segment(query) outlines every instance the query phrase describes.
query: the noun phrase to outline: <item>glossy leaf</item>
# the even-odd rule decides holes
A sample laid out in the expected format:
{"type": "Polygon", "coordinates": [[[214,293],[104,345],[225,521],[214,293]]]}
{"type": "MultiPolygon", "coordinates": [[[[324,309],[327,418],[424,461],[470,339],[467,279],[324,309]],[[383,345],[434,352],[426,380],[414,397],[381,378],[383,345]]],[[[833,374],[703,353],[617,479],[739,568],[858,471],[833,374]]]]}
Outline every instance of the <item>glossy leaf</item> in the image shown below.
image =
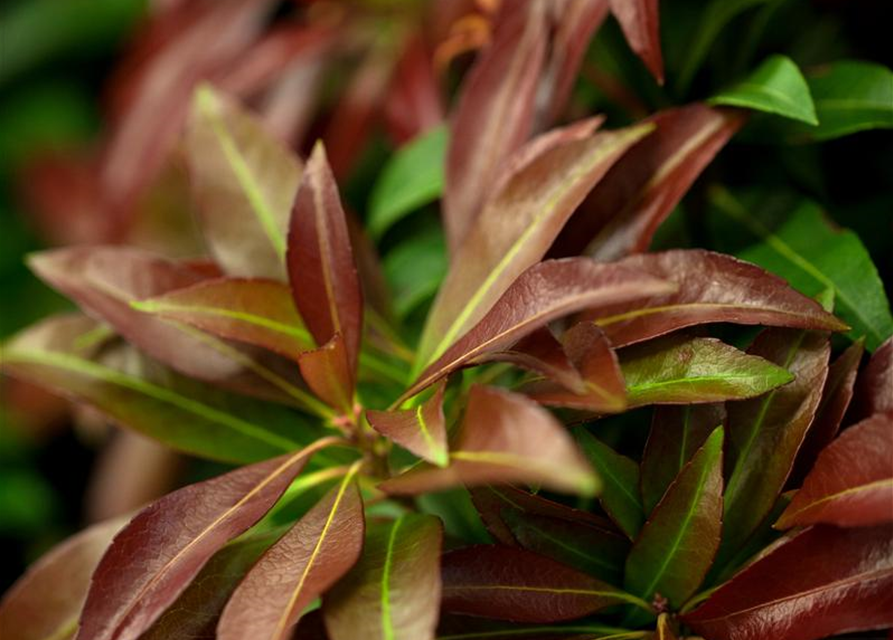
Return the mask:
{"type": "Polygon", "coordinates": [[[552,489],[591,495],[599,487],[597,479],[561,423],[533,401],[523,396],[492,387],[474,386],[471,391],[457,441],[453,444],[448,468],[438,468],[425,462],[380,485],[384,491],[395,494],[414,494],[432,491],[463,483],[471,486],[492,483],[539,483],[552,489]]]}
{"type": "Polygon", "coordinates": [[[630,46],[633,50],[643,61],[658,83],[663,84],[664,78],[663,61],[660,42],[659,13],[659,5],[658,0],[610,0],[611,11],[617,19],[630,46]]]}
{"type": "Polygon", "coordinates": [[[446,466],[450,460],[447,447],[446,424],[443,409],[443,401],[446,384],[439,385],[432,396],[426,401],[413,409],[389,411],[367,411],[366,416],[370,424],[375,430],[414,453],[423,459],[439,466],[446,466]]]}
{"type": "Polygon", "coordinates": [[[585,258],[546,261],[535,265],[522,274],[493,306],[480,322],[454,344],[435,362],[427,368],[405,394],[404,398],[411,396],[470,361],[492,352],[503,350],[527,335],[554,320],[586,308],[598,308],[607,305],[636,300],[668,292],[672,286],[663,282],[614,265],[599,264],[585,258]]]}
{"type": "Polygon", "coordinates": [[[846,632],[887,628],[893,625],[893,538],[889,527],[842,529],[830,527],[814,527],[776,548],[742,571],[712,594],[704,604],[683,617],[683,621],[701,635],[719,640],[759,640],[768,637],[778,640],[812,640],[846,632]]]}
{"type": "Polygon", "coordinates": [[[598,473],[603,485],[599,499],[604,509],[624,533],[632,540],[636,538],[645,520],[645,515],[637,487],[639,483],[639,468],[635,461],[618,453],[597,439],[587,429],[581,428],[575,431],[576,439],[584,453],[598,473]]]}
{"type": "Polygon", "coordinates": [[[644,509],[646,513],[650,513],[662,498],[667,489],[695,453],[706,441],[715,428],[723,424],[725,417],[725,410],[723,404],[702,404],[704,405],[660,406],[655,410],[650,431],[641,462],[641,490],[644,509]]]}
{"type": "Polygon", "coordinates": [[[207,458],[231,462],[252,462],[298,448],[302,439],[315,432],[305,427],[305,433],[299,437],[291,427],[301,418],[286,409],[251,399],[235,397],[220,390],[180,376],[150,361],[131,349],[121,349],[109,355],[107,363],[92,361],[88,341],[96,335],[97,324],[80,316],[52,317],[27,330],[4,346],[2,371],[50,389],[67,397],[91,405],[116,422],[175,449],[207,458]]]}
{"type": "Polygon", "coordinates": [[[442,608],[444,612],[531,623],[544,623],[579,618],[614,604],[629,603],[648,609],[645,603],[618,589],[560,563],[524,550],[511,547],[479,545],[449,552],[443,555],[443,597],[442,608]]]}
{"type": "Polygon", "coordinates": [[[398,318],[405,318],[419,307],[433,298],[445,276],[448,268],[445,240],[441,229],[433,227],[416,234],[396,246],[383,257],[383,268],[392,292],[394,311],[398,318]]]}
{"type": "Polygon", "coordinates": [[[262,556],[236,590],[225,609],[217,628],[219,640],[285,640],[290,637],[306,607],[338,581],[359,559],[363,545],[364,529],[363,504],[355,481],[357,466],[335,487],[287,533],[262,556]]]}
{"type": "Polygon", "coordinates": [[[599,120],[589,120],[545,135],[519,151],[492,187],[493,194],[468,230],[461,244],[453,251],[452,265],[433,305],[420,344],[419,362],[426,366],[437,359],[460,337],[480,321],[519,276],[543,257],[567,220],[593,186],[630,146],[650,131],[648,124],[617,131],[591,134],[599,120]]]}
{"type": "Polygon", "coordinates": [[[247,530],[269,510],[304,466],[310,454],[332,441],[321,441],[311,448],[235,470],[227,474],[185,487],[158,500],[139,514],[117,535],[95,571],[83,613],[77,639],[82,640],[121,640],[136,639],[153,624],[188,586],[208,560],[229,541],[247,530]]]}
{"type": "Polygon", "coordinates": [[[298,311],[319,346],[326,344],[337,334],[341,334],[352,371],[355,371],[361,339],[363,311],[362,294],[351,247],[345,216],[332,172],[321,144],[317,144],[308,162],[295,198],[288,238],[287,265],[292,292],[298,311]]]}
{"type": "Polygon", "coordinates": [[[755,266],[725,255],[699,250],[675,250],[664,252],[631,256],[619,264],[677,284],[677,291],[652,297],[646,300],[611,305],[587,312],[587,317],[603,330],[613,345],[619,347],[639,342],[690,326],[707,323],[726,322],[741,324],[757,324],[838,331],[847,329],[845,325],[832,315],[824,311],[818,303],[790,288],[785,281],[755,266]]]}
{"type": "Polygon", "coordinates": [[[444,187],[444,167],[448,136],[447,127],[439,126],[428,131],[398,150],[383,168],[370,196],[368,226],[370,234],[375,238],[381,238],[387,230],[408,214],[440,198],[444,187]]]}
{"type": "Polygon", "coordinates": [[[722,523],[722,456],[723,432],[721,427],[715,430],[678,475],[648,519],[626,559],[625,588],[650,602],[658,594],[669,601],[671,607],[677,609],[697,590],[710,567],[719,546],[722,523]]]}
{"type": "Polygon", "coordinates": [[[893,128],[893,71],[882,65],[869,62],[844,60],[821,67],[806,78],[814,101],[819,123],[817,127],[808,130],[807,134],[813,139],[826,140],[870,129],[893,128]]]}
{"type": "Polygon", "coordinates": [[[330,406],[338,410],[344,415],[352,415],[354,408],[352,393],[354,384],[353,376],[345,346],[340,334],[336,333],[329,342],[317,349],[305,352],[299,356],[299,364],[302,375],[307,384],[316,395],[330,406]]]}
{"type": "Polygon", "coordinates": [[[882,344],[871,357],[868,364],[858,377],[854,394],[854,412],[857,419],[865,418],[876,413],[893,411],[893,336],[882,344]]]}
{"type": "Polygon", "coordinates": [[[790,382],[794,377],[786,370],[762,358],[749,355],[713,338],[692,338],[682,335],[672,335],[651,342],[630,347],[620,352],[620,362],[627,388],[629,405],[703,403],[754,397],[790,382]]]}
{"type": "Polygon", "coordinates": [[[742,112],[728,109],[715,109],[697,103],[660,112],[646,121],[654,125],[655,131],[632,146],[593,189],[567,224],[556,242],[556,253],[563,255],[585,253],[600,260],[609,261],[647,250],[654,234],[705,168],[746,120],[742,112]]]}
{"type": "Polygon", "coordinates": [[[439,615],[441,582],[440,577],[440,559],[442,540],[442,525],[436,517],[417,514],[406,514],[391,522],[373,524],[369,527],[362,556],[354,568],[323,598],[323,612],[327,630],[332,640],[352,640],[360,629],[365,637],[371,640],[433,640],[439,615]]]}
{"type": "Polygon", "coordinates": [[[463,82],[451,124],[450,144],[447,153],[443,213],[448,245],[452,254],[457,249],[476,217],[499,169],[499,164],[528,138],[532,130],[538,81],[544,62],[547,39],[544,8],[537,3],[531,3],[512,12],[502,21],[489,48],[482,53],[463,82]]]}
{"type": "Polygon", "coordinates": [[[846,527],[878,525],[893,521],[893,412],[873,416],[849,428],[838,438],[822,451],[803,485],[776,524],[779,528],[825,523],[846,527]]]}
{"type": "Polygon", "coordinates": [[[791,285],[806,295],[814,296],[828,288],[834,292],[836,313],[853,328],[848,335],[853,339],[865,336],[867,349],[872,352],[885,340],[893,334],[893,319],[883,285],[867,251],[855,233],[847,230],[837,230],[830,225],[817,205],[807,201],[800,204],[779,227],[772,229],[748,211],[728,192],[721,191],[714,193],[714,201],[721,212],[739,223],[743,229],[759,242],[739,253],[741,258],[755,263],[787,279],[791,285]]]}
{"type": "Polygon", "coordinates": [[[614,584],[621,582],[624,559],[629,549],[629,543],[611,523],[588,512],[577,510],[510,486],[495,486],[491,485],[471,490],[472,499],[485,525],[495,540],[504,545],[517,546],[553,559],[614,584]]]}
{"type": "Polygon", "coordinates": [[[827,338],[820,334],[779,329],[762,332],[748,351],[784,366],[795,376],[794,382],[774,390],[761,397],[727,405],[727,479],[724,500],[724,535],[718,563],[722,564],[744,542],[771,510],[791,470],[798,450],[814,418],[828,371],[829,347],[827,338]]]}
{"type": "Polygon", "coordinates": [[[127,520],[115,519],[95,525],[54,547],[30,567],[28,571],[5,593],[0,603],[0,629],[5,640],[68,640],[73,637],[77,629],[79,616],[88,591],[92,574],[115,534],[127,520]]]}

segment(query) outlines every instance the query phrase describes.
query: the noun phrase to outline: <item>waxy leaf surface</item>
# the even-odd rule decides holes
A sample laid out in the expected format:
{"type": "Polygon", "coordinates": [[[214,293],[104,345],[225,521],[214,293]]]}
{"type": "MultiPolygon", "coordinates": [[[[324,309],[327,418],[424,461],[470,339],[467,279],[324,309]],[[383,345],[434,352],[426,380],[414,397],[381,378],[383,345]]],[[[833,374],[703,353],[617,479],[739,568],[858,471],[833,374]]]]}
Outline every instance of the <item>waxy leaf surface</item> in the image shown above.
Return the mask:
{"type": "Polygon", "coordinates": [[[777,529],[821,523],[826,523],[845,527],[868,526],[893,522],[893,412],[875,415],[847,429],[821,453],[804,483],[776,524],[777,529]]]}
{"type": "Polygon", "coordinates": [[[303,378],[316,395],[330,406],[338,410],[343,414],[349,415],[353,414],[353,402],[352,393],[354,385],[354,377],[343,340],[340,333],[336,333],[329,341],[320,348],[300,354],[298,362],[303,378]]]}
{"type": "Polygon", "coordinates": [[[285,280],[286,233],[292,205],[301,175],[301,163],[287,147],[275,139],[252,117],[231,101],[204,85],[195,94],[185,140],[186,154],[196,198],[201,211],[201,225],[209,247],[216,260],[231,276],[264,277],[285,280]]]}
{"type": "Polygon", "coordinates": [[[406,514],[391,522],[371,524],[368,530],[362,556],[354,567],[323,599],[323,612],[329,636],[334,640],[353,640],[359,631],[370,640],[434,640],[440,609],[440,560],[442,541],[442,525],[434,515],[406,514]]]}
{"type": "Polygon", "coordinates": [[[446,466],[449,460],[447,445],[446,425],[443,406],[445,383],[439,385],[434,394],[427,401],[412,409],[388,411],[367,411],[366,416],[371,426],[377,431],[425,460],[440,466],[446,466]]]}
{"type": "Polygon", "coordinates": [[[306,607],[338,581],[357,562],[362,550],[365,526],[362,501],[356,483],[355,468],[315,506],[287,533],[262,556],[236,590],[225,609],[218,626],[218,637],[222,640],[288,640],[306,607]]]}
{"type": "Polygon", "coordinates": [[[658,594],[667,599],[674,609],[678,609],[699,587],[711,565],[719,545],[722,525],[722,456],[723,428],[717,428],[682,470],[649,517],[626,559],[625,588],[649,602],[658,594]]]}
{"type": "Polygon", "coordinates": [[[847,529],[819,526],[806,530],[753,563],[713,593],[705,603],[683,617],[683,621],[701,635],[719,640],[759,640],[770,637],[776,640],[812,640],[850,631],[884,629],[893,625],[893,531],[888,527],[847,529]]]}
{"type": "Polygon", "coordinates": [[[714,338],[689,338],[683,335],[673,335],[625,349],[620,354],[620,362],[627,388],[629,405],[703,403],[754,397],[790,382],[794,378],[788,371],[763,358],[746,354],[714,338]]]}
{"type": "Polygon", "coordinates": [[[605,306],[586,314],[602,329],[615,347],[636,343],[686,327],[705,323],[726,322],[751,325],[757,324],[838,331],[848,328],[841,321],[823,310],[818,303],[790,288],[785,281],[753,265],[728,256],[701,250],[674,250],[665,252],[631,256],[617,264],[678,284],[676,291],[642,300],[605,306]]]}
{"type": "Polygon", "coordinates": [[[555,490],[591,495],[598,487],[597,479],[561,423],[544,409],[526,397],[496,388],[473,386],[457,440],[451,448],[450,465],[444,469],[423,463],[380,485],[387,492],[397,494],[425,493],[459,484],[476,485],[492,483],[539,483],[555,490]]]}
{"type": "Polygon", "coordinates": [[[611,11],[618,21],[631,48],[642,60],[657,81],[662,85],[664,78],[663,61],[660,42],[659,13],[659,5],[658,0],[610,0],[611,11]]]}
{"type": "Polygon", "coordinates": [[[599,580],[555,561],[518,548],[501,546],[479,545],[445,553],[442,562],[443,593],[442,610],[445,612],[521,622],[544,623],[579,618],[614,604],[633,602],[648,607],[628,594],[599,580]]]}

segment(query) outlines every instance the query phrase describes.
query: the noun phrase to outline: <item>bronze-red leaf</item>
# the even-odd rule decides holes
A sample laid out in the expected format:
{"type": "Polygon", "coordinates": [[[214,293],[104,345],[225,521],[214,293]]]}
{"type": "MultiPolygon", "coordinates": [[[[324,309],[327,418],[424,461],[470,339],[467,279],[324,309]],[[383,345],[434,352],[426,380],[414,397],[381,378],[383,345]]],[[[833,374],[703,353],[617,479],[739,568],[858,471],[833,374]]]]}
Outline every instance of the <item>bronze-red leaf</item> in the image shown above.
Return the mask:
{"type": "Polygon", "coordinates": [[[663,61],[660,42],[659,15],[658,0],[610,0],[611,10],[617,19],[630,46],[641,59],[657,81],[662,85],[664,78],[663,61]]]}

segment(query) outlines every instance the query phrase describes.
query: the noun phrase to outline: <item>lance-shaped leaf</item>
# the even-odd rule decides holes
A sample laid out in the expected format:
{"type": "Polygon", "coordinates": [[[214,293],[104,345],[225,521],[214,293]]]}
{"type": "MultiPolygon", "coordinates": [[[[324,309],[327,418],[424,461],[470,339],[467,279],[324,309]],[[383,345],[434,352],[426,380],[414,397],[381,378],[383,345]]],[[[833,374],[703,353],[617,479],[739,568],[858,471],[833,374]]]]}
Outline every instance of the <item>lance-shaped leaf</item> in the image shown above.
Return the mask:
{"type": "Polygon", "coordinates": [[[721,427],[715,430],[679,474],[649,517],[626,560],[625,585],[627,590],[650,601],[658,594],[668,600],[673,609],[678,609],[699,587],[712,563],[720,542],[722,523],[722,454],[723,432],[721,427]]]}
{"type": "Polygon", "coordinates": [[[790,288],[785,281],[755,266],[728,256],[701,250],[674,250],[665,252],[632,256],[618,263],[677,284],[677,291],[640,301],[604,306],[587,314],[604,332],[615,347],[636,343],[686,327],[706,323],[725,322],[839,331],[847,329],[846,325],[824,310],[818,303],[790,288]]]}
{"type": "Polygon", "coordinates": [[[873,416],[848,429],[822,452],[804,483],[776,524],[777,529],[821,523],[827,523],[845,527],[877,525],[893,521],[893,412],[873,416]]]}
{"type": "Polygon", "coordinates": [[[876,413],[893,411],[893,336],[885,341],[871,357],[868,364],[858,377],[853,401],[854,409],[851,413],[858,419],[866,418],[876,413]]]}
{"type": "Polygon", "coordinates": [[[533,401],[523,396],[495,388],[474,385],[471,391],[458,438],[451,450],[449,467],[440,468],[424,463],[380,485],[383,490],[396,494],[417,494],[445,488],[458,484],[476,485],[492,483],[539,483],[552,489],[591,495],[598,487],[597,479],[561,423],[533,401]]]}
{"type": "Polygon", "coordinates": [[[492,187],[494,194],[470,228],[461,245],[453,252],[452,265],[433,305],[420,344],[419,363],[425,366],[440,357],[456,340],[477,323],[525,270],[541,260],[567,220],[593,186],[629,147],[651,130],[648,125],[590,135],[599,120],[588,120],[535,140],[511,159],[505,172],[492,187]]]}
{"type": "Polygon", "coordinates": [[[95,571],[81,619],[78,640],[129,640],[137,638],[153,624],[188,586],[208,560],[229,541],[250,528],[272,507],[304,465],[311,453],[333,442],[324,440],[302,451],[241,468],[221,476],[183,488],[160,499],[140,513],[117,535],[95,571]]]}
{"type": "Polygon", "coordinates": [[[557,250],[563,255],[586,253],[601,260],[609,261],[647,250],[656,231],[705,168],[743,124],[744,118],[740,112],[711,108],[699,103],[658,113],[647,121],[655,126],[654,132],[634,145],[595,187],[568,223],[556,242],[557,250]]]}
{"type": "Polygon", "coordinates": [[[880,128],[893,129],[893,71],[883,65],[865,61],[843,60],[821,67],[807,77],[818,119],[819,125],[803,132],[813,139],[826,140],[860,131],[880,128]]]}
{"type": "Polygon", "coordinates": [[[348,572],[360,556],[363,545],[364,529],[363,505],[355,479],[358,467],[354,466],[345,477],[284,536],[264,554],[236,590],[225,609],[217,629],[219,640],[285,640],[290,637],[306,607],[348,572]]]}
{"type": "Polygon", "coordinates": [[[301,175],[301,164],[291,151],[265,131],[260,123],[234,103],[207,86],[201,86],[195,94],[185,139],[186,154],[201,215],[201,225],[209,247],[217,262],[232,276],[285,278],[286,233],[291,208],[301,175]]]}
{"type": "Polygon", "coordinates": [[[620,363],[627,386],[629,406],[639,406],[649,404],[680,404],[713,402],[754,397],[793,381],[793,374],[763,358],[745,353],[714,338],[691,338],[684,335],[674,335],[628,348],[620,352],[620,363]]]}
{"type": "Polygon", "coordinates": [[[116,519],[95,525],[56,546],[37,561],[27,571],[4,595],[0,604],[0,627],[6,640],[45,640],[49,639],[68,640],[74,636],[83,604],[86,598],[92,574],[116,532],[125,524],[126,520],[116,519]]]}
{"type": "Polygon", "coordinates": [[[683,621],[701,635],[719,640],[760,640],[771,637],[776,640],[811,640],[859,630],[884,629],[893,625],[893,536],[890,527],[847,529],[818,526],[807,530],[772,551],[739,573],[713,593],[703,605],[683,616],[683,621]]]}
{"type": "Polygon", "coordinates": [[[443,409],[444,394],[446,385],[442,382],[428,400],[413,409],[389,411],[367,411],[366,416],[371,426],[377,431],[422,458],[439,466],[447,466],[449,459],[447,446],[446,425],[443,409]]]}
{"type": "Polygon", "coordinates": [[[644,602],[612,586],[560,563],[525,550],[511,547],[480,545],[449,552],[444,555],[442,563],[443,595],[442,608],[444,612],[506,620],[517,622],[544,623],[579,618],[615,604],[630,603],[649,609],[644,602]]]}
{"type": "Polygon", "coordinates": [[[326,344],[317,349],[305,352],[299,356],[299,364],[302,375],[307,384],[316,395],[330,406],[348,415],[353,415],[353,373],[341,334],[337,333],[326,344]]]}
{"type": "Polygon", "coordinates": [[[696,452],[706,441],[715,428],[723,424],[725,417],[725,410],[723,404],[703,404],[705,405],[661,406],[655,410],[649,435],[642,458],[640,483],[644,509],[646,513],[650,513],[662,498],[667,489],[696,452]]]}
{"type": "Polygon", "coordinates": [[[520,547],[561,562],[614,584],[619,583],[623,570],[623,561],[629,549],[629,542],[610,522],[586,512],[571,508],[510,486],[488,486],[471,490],[472,500],[489,532],[501,544],[520,547]]]}
{"type": "Polygon", "coordinates": [[[294,425],[300,416],[279,406],[229,394],[221,390],[181,376],[147,359],[134,350],[124,347],[105,355],[106,363],[91,360],[91,342],[98,336],[96,323],[81,316],[61,316],[48,319],[17,336],[3,348],[2,372],[44,387],[74,400],[91,405],[119,424],[181,451],[207,458],[231,462],[253,462],[296,449],[312,430],[306,424],[304,434],[295,433],[294,425]]]}
{"type": "Polygon", "coordinates": [[[362,556],[357,564],[323,598],[323,613],[329,636],[334,640],[353,640],[361,629],[364,637],[373,640],[433,640],[439,615],[441,582],[440,577],[440,559],[443,533],[440,521],[434,515],[406,514],[391,522],[372,524],[368,530],[362,556]]]}
{"type": "Polygon", "coordinates": [[[782,490],[793,465],[797,452],[814,417],[827,374],[830,349],[826,335],[782,329],[771,329],[761,334],[748,351],[786,367],[795,377],[794,382],[774,390],[760,398],[727,404],[727,479],[724,503],[724,534],[717,564],[723,566],[729,555],[735,552],[768,514],[782,490]]]}
{"type": "Polygon", "coordinates": [[[585,258],[546,261],[535,265],[521,275],[476,325],[421,374],[419,378],[404,395],[404,399],[413,395],[469,362],[491,352],[504,350],[519,340],[556,319],[586,308],[598,308],[624,301],[631,301],[670,292],[672,286],[660,280],[611,264],[600,264],[585,258]]]}
{"type": "Polygon", "coordinates": [[[291,218],[288,240],[287,262],[290,283],[297,308],[318,345],[326,344],[338,332],[342,336],[352,371],[355,370],[361,337],[363,308],[361,288],[353,257],[346,220],[332,171],[328,164],[323,146],[318,142],[309,159],[297,193],[291,218]]]}
{"type": "Polygon", "coordinates": [[[819,406],[814,419],[798,452],[794,467],[788,480],[788,487],[799,487],[812,467],[821,451],[834,439],[850,404],[859,365],[864,351],[863,341],[859,340],[853,344],[830,365],[819,406]]]}
{"type": "Polygon", "coordinates": [[[618,21],[631,48],[641,59],[657,81],[662,84],[664,80],[663,60],[660,43],[659,12],[658,0],[610,0],[611,11],[618,21]]]}
{"type": "Polygon", "coordinates": [[[538,82],[543,65],[548,38],[543,7],[536,3],[531,3],[520,10],[506,12],[508,18],[501,20],[491,46],[480,56],[464,81],[453,118],[445,171],[444,224],[451,253],[456,250],[476,217],[498,171],[500,163],[524,142],[531,133],[538,82]]]}
{"type": "Polygon", "coordinates": [[[639,468],[635,461],[618,453],[597,439],[585,427],[575,430],[575,436],[583,451],[599,474],[603,484],[599,499],[604,509],[625,534],[631,539],[635,539],[645,520],[645,515],[637,488],[639,484],[639,468]]]}

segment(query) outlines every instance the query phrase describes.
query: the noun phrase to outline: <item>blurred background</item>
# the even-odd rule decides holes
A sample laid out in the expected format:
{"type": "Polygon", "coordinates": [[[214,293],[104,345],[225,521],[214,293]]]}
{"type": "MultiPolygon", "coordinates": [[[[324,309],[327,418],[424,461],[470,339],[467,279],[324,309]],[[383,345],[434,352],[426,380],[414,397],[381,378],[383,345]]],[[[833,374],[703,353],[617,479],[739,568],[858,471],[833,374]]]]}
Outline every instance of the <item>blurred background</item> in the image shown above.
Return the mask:
{"type": "MultiPolygon", "coordinates": [[[[453,89],[476,49],[485,44],[494,0],[367,0],[315,2],[256,0],[4,0],[0,14],[0,339],[69,304],[30,274],[24,262],[29,251],[77,243],[134,243],[175,256],[199,256],[203,250],[193,230],[186,178],[177,159],[176,137],[195,84],[207,78],[258,110],[271,129],[302,153],[320,136],[325,140],[348,202],[361,218],[376,174],[392,150],[445,119],[453,89]]],[[[45,549],[90,521],[127,510],[203,470],[134,437],[111,437],[102,419],[31,386],[2,378],[0,421],[0,544],[4,550],[0,581],[1,592],[45,549]]],[[[685,72],[687,49],[708,3],[703,0],[664,0],[661,5],[668,84],[660,89],[627,48],[615,23],[609,18],[591,46],[566,119],[604,111],[612,128],[666,107],[706,97],[771,52],[784,52],[805,68],[849,57],[893,66],[889,36],[893,7],[889,0],[756,0],[724,27],[694,71],[685,72]]],[[[736,189],[760,188],[751,201],[768,211],[802,195],[818,201],[832,220],[857,232],[871,254],[891,295],[893,277],[893,135],[890,131],[864,132],[825,143],[773,148],[773,134],[755,125],[742,133],[707,173],[736,189]]],[[[382,239],[378,249],[385,255],[411,235],[426,233],[438,216],[433,206],[416,221],[382,239]]],[[[717,245],[695,215],[683,232],[663,240],[671,244],[717,245]]],[[[687,202],[688,209],[698,211],[697,188],[687,202]]]]}

